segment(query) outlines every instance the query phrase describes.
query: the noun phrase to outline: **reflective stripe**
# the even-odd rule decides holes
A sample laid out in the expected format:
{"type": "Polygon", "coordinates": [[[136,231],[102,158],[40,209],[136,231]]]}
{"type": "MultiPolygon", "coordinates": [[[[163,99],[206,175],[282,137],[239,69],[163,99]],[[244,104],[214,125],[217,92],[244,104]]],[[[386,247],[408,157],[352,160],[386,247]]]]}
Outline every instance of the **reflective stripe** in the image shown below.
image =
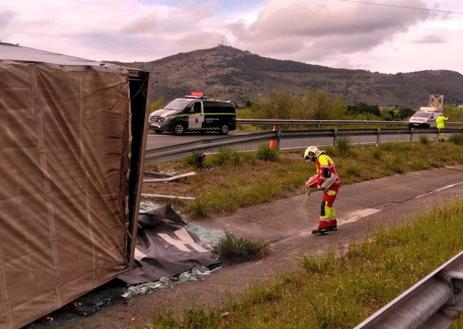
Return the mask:
{"type": "Polygon", "coordinates": [[[326,190],[326,194],[330,195],[328,196],[332,196],[336,195],[337,192],[332,190],[328,190],[327,192],[326,190]]]}
{"type": "Polygon", "coordinates": [[[200,114],[206,116],[210,116],[227,115],[234,116],[237,114],[233,113],[192,113],[188,114],[178,114],[172,117],[187,117],[187,116],[200,114]]]}
{"type": "Polygon", "coordinates": [[[201,128],[188,128],[188,130],[220,130],[220,127],[203,127],[201,128]]]}
{"type": "Polygon", "coordinates": [[[325,204],[324,207],[323,211],[320,216],[319,220],[322,221],[329,221],[335,219],[336,219],[336,212],[334,208],[335,207],[330,207],[325,204]]]}

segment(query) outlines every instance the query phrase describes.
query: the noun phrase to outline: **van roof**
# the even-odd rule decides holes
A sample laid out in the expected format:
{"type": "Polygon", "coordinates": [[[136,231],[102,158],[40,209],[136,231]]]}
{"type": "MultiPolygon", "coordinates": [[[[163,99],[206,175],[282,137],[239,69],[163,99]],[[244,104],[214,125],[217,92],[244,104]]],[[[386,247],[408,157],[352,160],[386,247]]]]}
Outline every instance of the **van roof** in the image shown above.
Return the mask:
{"type": "Polygon", "coordinates": [[[194,97],[181,97],[176,99],[194,100],[196,99],[201,100],[204,102],[216,102],[229,104],[233,105],[234,104],[233,101],[227,101],[212,99],[210,99],[202,97],[198,97],[192,96],[194,97]]]}

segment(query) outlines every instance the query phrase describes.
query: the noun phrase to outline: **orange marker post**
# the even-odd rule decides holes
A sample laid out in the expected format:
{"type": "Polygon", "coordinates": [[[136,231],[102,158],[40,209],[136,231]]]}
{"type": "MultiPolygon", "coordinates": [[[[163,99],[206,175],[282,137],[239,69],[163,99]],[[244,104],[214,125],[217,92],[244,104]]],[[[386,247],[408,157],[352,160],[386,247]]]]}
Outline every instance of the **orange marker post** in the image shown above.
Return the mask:
{"type": "MultiPolygon", "coordinates": [[[[277,142],[276,138],[272,139],[271,139],[269,143],[269,149],[273,150],[277,150],[278,148],[277,142]]],[[[276,125],[273,125],[273,129],[271,130],[276,131],[277,131],[276,125]]]]}

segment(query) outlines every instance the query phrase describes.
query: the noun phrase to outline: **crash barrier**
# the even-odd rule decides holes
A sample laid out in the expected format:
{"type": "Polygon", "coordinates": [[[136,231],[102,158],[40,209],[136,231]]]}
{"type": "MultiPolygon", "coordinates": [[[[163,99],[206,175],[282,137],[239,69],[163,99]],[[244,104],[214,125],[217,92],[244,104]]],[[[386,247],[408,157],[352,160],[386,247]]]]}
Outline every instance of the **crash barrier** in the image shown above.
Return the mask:
{"type": "Polygon", "coordinates": [[[443,329],[449,327],[463,310],[463,251],[456,256],[424,278],[409,289],[354,328],[355,329],[389,329],[424,328],[443,329]]]}
{"type": "Polygon", "coordinates": [[[158,160],[176,155],[196,152],[210,149],[255,142],[267,141],[276,138],[276,131],[269,131],[267,132],[263,132],[240,135],[223,137],[214,139],[205,139],[179,144],[158,148],[147,150],[145,153],[145,160],[158,160]]]}
{"type": "MultiPolygon", "coordinates": [[[[373,126],[377,125],[386,126],[407,126],[408,128],[409,122],[407,121],[392,121],[370,120],[309,120],[287,119],[236,119],[237,124],[265,125],[311,125],[319,127],[322,126],[333,126],[337,125],[356,126],[373,126]]],[[[445,125],[456,126],[463,126],[463,122],[446,122],[445,125]]]]}
{"type": "MultiPolygon", "coordinates": [[[[438,137],[439,133],[437,129],[380,128],[370,129],[339,129],[296,130],[291,130],[283,131],[279,129],[273,131],[269,131],[230,136],[212,139],[205,139],[153,149],[145,151],[145,161],[166,159],[181,155],[204,151],[228,146],[241,145],[258,142],[267,142],[274,139],[278,148],[281,144],[281,139],[285,139],[311,137],[333,137],[332,145],[336,145],[340,137],[369,136],[376,136],[376,144],[380,145],[382,136],[395,135],[405,135],[409,136],[409,141],[413,141],[416,134],[421,134],[432,135],[438,137]]],[[[450,128],[446,129],[441,129],[440,133],[452,134],[457,133],[463,133],[463,128],[457,129],[450,128]]]]}

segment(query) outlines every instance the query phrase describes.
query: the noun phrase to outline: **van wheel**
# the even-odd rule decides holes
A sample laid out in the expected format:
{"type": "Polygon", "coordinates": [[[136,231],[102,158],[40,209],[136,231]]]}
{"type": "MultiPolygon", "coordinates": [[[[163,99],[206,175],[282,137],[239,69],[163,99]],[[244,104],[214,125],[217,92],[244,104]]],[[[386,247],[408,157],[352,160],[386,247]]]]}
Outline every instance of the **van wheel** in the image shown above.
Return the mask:
{"type": "Polygon", "coordinates": [[[221,126],[220,130],[220,134],[225,135],[227,135],[229,131],[229,129],[228,125],[225,124],[221,126]]]}
{"type": "Polygon", "coordinates": [[[184,134],[185,130],[185,128],[182,124],[178,123],[180,124],[176,124],[173,128],[173,133],[176,135],[180,135],[184,134]]]}
{"type": "Polygon", "coordinates": [[[156,134],[162,134],[162,130],[155,129],[154,132],[156,134]]]}

